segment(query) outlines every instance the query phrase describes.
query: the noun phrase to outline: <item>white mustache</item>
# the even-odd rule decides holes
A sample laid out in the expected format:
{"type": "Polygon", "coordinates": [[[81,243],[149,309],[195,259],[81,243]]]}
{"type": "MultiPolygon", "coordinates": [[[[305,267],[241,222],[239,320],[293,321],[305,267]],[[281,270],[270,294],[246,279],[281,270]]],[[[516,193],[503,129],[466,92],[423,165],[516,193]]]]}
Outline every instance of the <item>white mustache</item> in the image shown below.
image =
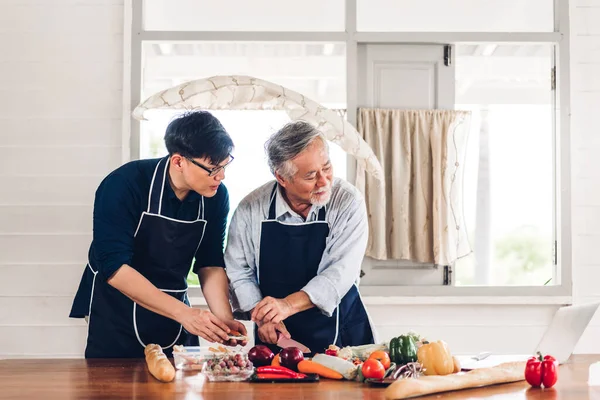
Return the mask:
{"type": "Polygon", "coordinates": [[[328,192],[330,189],[329,185],[328,187],[326,187],[318,191],[313,192],[313,194],[320,194],[328,192]]]}

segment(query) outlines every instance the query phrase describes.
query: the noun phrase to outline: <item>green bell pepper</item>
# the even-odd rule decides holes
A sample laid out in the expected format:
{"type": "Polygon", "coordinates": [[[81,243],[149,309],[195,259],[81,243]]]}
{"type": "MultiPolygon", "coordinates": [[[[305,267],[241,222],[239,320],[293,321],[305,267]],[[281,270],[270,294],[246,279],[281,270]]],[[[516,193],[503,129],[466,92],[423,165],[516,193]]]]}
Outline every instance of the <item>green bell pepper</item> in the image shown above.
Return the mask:
{"type": "Polygon", "coordinates": [[[389,347],[389,353],[391,361],[397,364],[397,365],[401,365],[417,361],[417,347],[415,341],[413,337],[408,335],[402,335],[391,339],[389,347]]]}

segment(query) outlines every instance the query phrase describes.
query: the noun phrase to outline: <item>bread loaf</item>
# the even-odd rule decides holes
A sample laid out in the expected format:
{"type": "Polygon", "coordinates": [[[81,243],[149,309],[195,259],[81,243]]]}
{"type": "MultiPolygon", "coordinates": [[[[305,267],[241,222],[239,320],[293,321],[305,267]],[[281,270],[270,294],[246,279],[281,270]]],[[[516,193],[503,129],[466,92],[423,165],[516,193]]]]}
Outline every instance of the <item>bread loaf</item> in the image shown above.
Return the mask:
{"type": "Polygon", "coordinates": [[[498,365],[494,367],[477,369],[465,373],[461,373],[442,376],[424,376],[417,378],[400,379],[392,383],[385,391],[385,398],[388,400],[397,400],[430,394],[463,389],[472,388],[496,384],[514,382],[524,380],[525,362],[511,362],[498,365]]]}
{"type": "Polygon", "coordinates": [[[148,344],[145,348],[145,358],[150,373],[157,379],[163,382],[171,382],[175,376],[175,369],[162,350],[161,346],[156,344],[148,344]]]}

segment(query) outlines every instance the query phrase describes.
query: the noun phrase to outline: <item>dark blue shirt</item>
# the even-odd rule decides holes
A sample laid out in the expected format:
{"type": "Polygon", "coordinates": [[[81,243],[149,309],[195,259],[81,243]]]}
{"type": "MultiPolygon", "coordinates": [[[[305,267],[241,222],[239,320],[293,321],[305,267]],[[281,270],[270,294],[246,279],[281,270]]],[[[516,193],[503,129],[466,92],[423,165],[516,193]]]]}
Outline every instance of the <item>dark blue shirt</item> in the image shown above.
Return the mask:
{"type": "MultiPolygon", "coordinates": [[[[94,270],[98,270],[100,276],[106,280],[124,264],[131,265],[133,256],[134,235],[143,212],[147,210],[149,193],[154,171],[160,159],[148,159],[129,162],[114,171],[103,180],[96,192],[93,216],[93,241],[90,248],[90,262],[94,270]]],[[[222,183],[214,197],[204,197],[204,218],[207,222],[202,242],[197,251],[193,269],[197,274],[199,269],[206,266],[215,266],[224,267],[223,251],[227,219],[229,208],[229,199],[226,187],[222,183]]],[[[183,200],[179,200],[168,182],[164,186],[161,214],[167,217],[192,221],[197,219],[201,196],[192,190],[183,200]]]]}

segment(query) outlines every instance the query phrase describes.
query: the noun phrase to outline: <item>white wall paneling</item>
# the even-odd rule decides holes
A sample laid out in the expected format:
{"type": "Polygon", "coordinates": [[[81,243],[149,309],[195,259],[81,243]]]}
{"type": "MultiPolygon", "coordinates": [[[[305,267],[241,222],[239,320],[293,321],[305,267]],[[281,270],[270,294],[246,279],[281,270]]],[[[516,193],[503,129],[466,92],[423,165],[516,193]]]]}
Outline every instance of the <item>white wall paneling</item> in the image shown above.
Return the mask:
{"type": "Polygon", "coordinates": [[[85,348],[86,328],[83,320],[68,319],[71,303],[86,262],[91,236],[94,193],[102,178],[121,163],[121,146],[123,51],[123,0],[38,0],[10,1],[0,3],[0,39],[4,43],[0,64],[0,185],[0,270],[0,357],[81,357],[85,348]]]}

